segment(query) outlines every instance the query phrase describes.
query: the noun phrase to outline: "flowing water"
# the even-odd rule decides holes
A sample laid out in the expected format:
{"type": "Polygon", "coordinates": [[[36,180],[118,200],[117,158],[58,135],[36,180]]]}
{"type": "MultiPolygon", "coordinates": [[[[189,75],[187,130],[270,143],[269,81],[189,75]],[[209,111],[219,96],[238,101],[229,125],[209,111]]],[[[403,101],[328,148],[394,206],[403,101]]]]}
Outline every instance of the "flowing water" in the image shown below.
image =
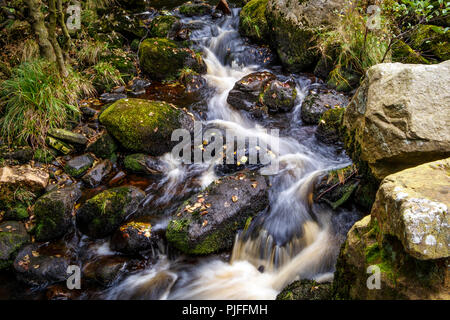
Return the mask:
{"type": "MultiPolygon", "coordinates": [[[[205,77],[208,85],[215,90],[207,99],[207,118],[203,125],[232,130],[238,136],[256,136],[270,144],[272,136],[261,128],[281,128],[277,157],[279,168],[270,178],[269,208],[257,216],[246,231],[237,235],[230,259],[219,256],[190,260],[182,256],[171,257],[165,248],[161,248],[159,262],[148,269],[132,275],[104,293],[103,298],[116,299],[274,299],[280,290],[294,280],[303,278],[324,281],[331,280],[337,255],[345,233],[357,217],[357,213],[345,211],[335,212],[311,203],[311,194],[314,183],[319,175],[327,170],[348,165],[350,160],[332,148],[318,143],[310,127],[302,126],[299,115],[302,101],[310,88],[315,86],[306,76],[277,74],[281,77],[293,78],[297,85],[297,105],[293,112],[274,119],[257,122],[244,113],[233,110],[226,102],[228,93],[237,81],[251,72],[267,70],[248,54],[252,49],[239,35],[237,30],[239,22],[239,10],[234,8],[232,16],[213,20],[208,17],[186,19],[182,22],[197,26],[191,36],[197,49],[203,50],[208,69],[205,77]]],[[[169,190],[178,190],[177,195],[186,194],[192,190],[193,176],[204,188],[216,178],[213,168],[215,163],[206,163],[199,165],[183,165],[167,155],[162,158],[167,164],[166,174],[159,186],[164,191],[160,197],[148,196],[146,202],[167,205],[174,201],[175,194],[169,190]]],[[[158,225],[163,229],[167,224],[167,217],[159,220],[158,225]]]]}

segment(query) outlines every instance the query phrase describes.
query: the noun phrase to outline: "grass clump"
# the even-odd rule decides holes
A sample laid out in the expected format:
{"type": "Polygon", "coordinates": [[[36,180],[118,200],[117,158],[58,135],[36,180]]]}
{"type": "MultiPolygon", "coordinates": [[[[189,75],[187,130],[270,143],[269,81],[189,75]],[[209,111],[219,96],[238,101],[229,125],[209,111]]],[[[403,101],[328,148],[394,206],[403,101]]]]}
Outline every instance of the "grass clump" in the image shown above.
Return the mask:
{"type": "Polygon", "coordinates": [[[115,68],[111,63],[107,62],[100,62],[93,67],[94,74],[92,78],[92,82],[95,87],[98,91],[109,91],[113,88],[124,84],[124,80],[122,78],[120,71],[115,68]]]}
{"type": "Polygon", "coordinates": [[[52,128],[64,127],[68,122],[76,119],[79,112],[76,106],[78,97],[93,94],[93,89],[81,75],[71,70],[69,76],[65,79],[61,78],[55,65],[41,60],[34,60],[21,64],[12,70],[12,77],[0,83],[0,135],[9,145],[29,143],[34,148],[44,145],[48,130],[52,128]]]}

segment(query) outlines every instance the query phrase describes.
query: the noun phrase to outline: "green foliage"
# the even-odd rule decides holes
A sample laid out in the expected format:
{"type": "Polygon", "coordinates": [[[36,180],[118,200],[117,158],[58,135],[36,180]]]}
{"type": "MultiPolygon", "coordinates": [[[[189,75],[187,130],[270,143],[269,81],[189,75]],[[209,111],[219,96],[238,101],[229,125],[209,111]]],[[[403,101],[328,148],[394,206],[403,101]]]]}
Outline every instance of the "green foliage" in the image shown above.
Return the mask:
{"type": "Polygon", "coordinates": [[[92,88],[86,80],[79,74],[71,70],[69,76],[65,79],[61,78],[55,65],[41,60],[34,60],[20,65],[13,69],[11,78],[0,84],[0,133],[2,137],[8,144],[29,142],[33,147],[44,146],[47,131],[51,128],[64,127],[68,121],[76,119],[79,112],[76,106],[77,99],[83,95],[88,95],[92,93],[92,88]]]}
{"type": "Polygon", "coordinates": [[[100,41],[87,41],[82,44],[82,48],[77,52],[77,56],[80,63],[84,65],[94,65],[99,62],[100,57],[105,54],[109,53],[108,47],[108,43],[100,41]]]}
{"type": "Polygon", "coordinates": [[[414,24],[421,23],[429,23],[437,18],[446,16],[450,8],[450,2],[443,0],[401,0],[395,1],[392,5],[392,10],[394,15],[397,19],[401,19],[407,16],[407,23],[408,27],[412,27],[414,24]]]}
{"type": "Polygon", "coordinates": [[[325,31],[319,31],[317,38],[317,47],[322,54],[324,59],[333,61],[333,67],[329,76],[329,83],[342,90],[356,86],[359,78],[363,76],[368,68],[382,61],[388,47],[389,37],[389,25],[381,16],[381,26],[377,29],[369,29],[367,26],[369,15],[354,7],[348,6],[343,14],[340,14],[339,17],[331,28],[325,31]]]}
{"type": "Polygon", "coordinates": [[[125,84],[124,83],[120,71],[115,68],[111,63],[105,62],[100,62],[93,67],[94,73],[92,80],[93,85],[100,91],[110,91],[113,87],[125,84]]]}
{"type": "Polygon", "coordinates": [[[246,36],[256,41],[266,41],[269,33],[269,29],[267,21],[265,16],[265,12],[267,4],[267,0],[252,0],[246,4],[243,8],[240,13],[241,20],[239,28],[241,33],[246,36]]]}

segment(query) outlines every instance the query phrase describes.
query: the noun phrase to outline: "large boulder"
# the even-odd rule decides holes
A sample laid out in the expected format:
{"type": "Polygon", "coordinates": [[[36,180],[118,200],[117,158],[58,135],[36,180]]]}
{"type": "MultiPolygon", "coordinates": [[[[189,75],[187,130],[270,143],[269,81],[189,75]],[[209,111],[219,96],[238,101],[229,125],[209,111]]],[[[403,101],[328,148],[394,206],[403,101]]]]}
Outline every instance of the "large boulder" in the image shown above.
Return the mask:
{"type": "Polygon", "coordinates": [[[344,132],[346,149],[354,161],[363,167],[368,165],[372,175],[379,180],[392,173],[423,163],[450,156],[450,97],[447,92],[450,82],[450,60],[436,65],[414,65],[395,63],[387,63],[375,65],[368,70],[366,77],[361,86],[357,91],[346,109],[343,119],[344,132]]]}
{"type": "Polygon", "coordinates": [[[382,232],[396,237],[401,241],[405,251],[413,257],[422,260],[446,258],[450,256],[450,216],[447,211],[450,206],[450,179],[449,175],[450,165],[450,158],[424,164],[416,167],[404,170],[388,176],[382,181],[371,213],[378,221],[382,232]]]}
{"type": "Polygon", "coordinates": [[[337,17],[339,11],[350,3],[346,0],[304,0],[300,1],[278,0],[269,0],[267,6],[265,14],[271,31],[272,44],[276,49],[282,63],[286,67],[291,71],[296,72],[308,70],[312,71],[319,59],[319,53],[311,48],[316,45],[314,38],[325,27],[330,26],[337,17]]]}
{"type": "Polygon", "coordinates": [[[187,67],[199,73],[203,73],[206,72],[206,66],[200,54],[188,48],[184,47],[173,41],[165,38],[149,38],[142,42],[139,49],[139,60],[142,70],[146,73],[153,79],[157,80],[174,79],[178,77],[182,69],[187,67]]]}
{"type": "Polygon", "coordinates": [[[192,132],[193,124],[193,117],[183,110],[176,108],[174,105],[159,101],[152,101],[137,99],[124,99],[118,101],[105,110],[100,116],[99,120],[107,128],[108,132],[112,135],[128,150],[148,153],[154,156],[159,156],[171,150],[177,143],[171,141],[171,136],[174,129],[186,129],[192,132]]]}
{"type": "Polygon", "coordinates": [[[166,233],[167,240],[178,249],[188,254],[206,254],[233,247],[232,246],[237,230],[244,227],[246,220],[264,209],[268,204],[268,185],[264,177],[253,173],[243,172],[234,176],[225,177],[218,180],[202,192],[191,197],[178,209],[169,222],[166,233]]]}
{"type": "Polygon", "coordinates": [[[244,6],[240,12],[240,19],[239,30],[242,35],[247,37],[257,42],[265,42],[270,36],[269,27],[265,15],[268,0],[251,0],[244,6]]]}
{"type": "Polygon", "coordinates": [[[45,171],[39,168],[34,168],[28,165],[23,166],[11,167],[4,167],[0,168],[0,186],[2,190],[8,189],[22,187],[33,192],[39,192],[43,190],[47,187],[49,179],[49,174],[45,171]]]}
{"type": "Polygon", "coordinates": [[[81,191],[77,185],[52,191],[39,198],[34,205],[34,212],[36,219],[36,228],[35,230],[36,240],[41,241],[47,241],[61,237],[67,232],[72,225],[72,215],[76,201],[81,197],[81,191]]]}
{"type": "Polygon", "coordinates": [[[0,270],[6,269],[11,266],[20,248],[31,240],[23,223],[14,221],[8,221],[6,222],[0,223],[0,270]]]}
{"type": "Polygon", "coordinates": [[[76,216],[77,227],[85,234],[93,238],[102,238],[115,231],[125,219],[135,212],[139,203],[145,198],[145,193],[136,187],[127,186],[110,189],[102,192],[87,201],[79,210],[76,216]]]}

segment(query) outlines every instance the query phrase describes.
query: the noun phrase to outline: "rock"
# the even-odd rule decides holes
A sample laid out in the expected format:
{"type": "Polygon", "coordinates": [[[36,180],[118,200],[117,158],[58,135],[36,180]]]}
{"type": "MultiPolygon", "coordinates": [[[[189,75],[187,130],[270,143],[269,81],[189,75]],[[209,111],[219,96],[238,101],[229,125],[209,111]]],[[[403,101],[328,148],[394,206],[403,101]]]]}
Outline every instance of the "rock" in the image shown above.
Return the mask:
{"type": "Polygon", "coordinates": [[[198,16],[207,15],[212,13],[212,8],[209,4],[201,2],[199,3],[192,3],[188,2],[188,3],[181,5],[179,9],[180,14],[190,17],[194,16],[198,16]]]}
{"type": "Polygon", "coordinates": [[[20,148],[2,155],[0,155],[6,159],[12,159],[17,160],[20,164],[24,164],[31,160],[33,157],[33,153],[34,153],[31,147],[23,147],[25,148],[20,148]]]}
{"type": "Polygon", "coordinates": [[[288,112],[292,110],[295,104],[295,100],[297,95],[297,92],[295,88],[295,83],[292,81],[282,82],[278,80],[273,80],[266,88],[262,96],[262,101],[263,105],[267,107],[269,113],[288,112]]]}
{"type": "Polygon", "coordinates": [[[450,96],[446,93],[450,79],[450,61],[435,65],[406,65],[398,63],[386,63],[377,65],[370,68],[365,79],[346,109],[343,120],[345,140],[345,147],[355,163],[361,163],[361,168],[368,164],[371,174],[379,180],[392,173],[423,163],[450,156],[450,115],[448,111],[450,104],[450,96]]]}
{"type": "Polygon", "coordinates": [[[127,170],[138,173],[144,173],[156,175],[163,173],[167,169],[165,164],[157,158],[153,157],[143,154],[134,154],[130,155],[127,155],[124,160],[124,165],[127,170]]]}
{"type": "Polygon", "coordinates": [[[270,31],[269,26],[266,19],[265,13],[268,0],[251,0],[244,6],[240,12],[240,16],[239,31],[241,35],[247,37],[256,42],[262,43],[266,42],[270,37],[270,31]]]}
{"type": "Polygon", "coordinates": [[[216,11],[220,11],[227,15],[231,15],[232,13],[228,4],[226,0],[220,0],[216,7],[215,8],[216,11]]]}
{"type": "Polygon", "coordinates": [[[331,291],[332,283],[318,283],[313,280],[300,280],[292,283],[285,288],[277,295],[276,300],[330,300],[332,296],[331,291]]]}
{"type": "Polygon", "coordinates": [[[346,109],[338,107],[336,108],[332,108],[324,112],[321,116],[318,122],[318,126],[315,135],[318,140],[326,144],[330,144],[331,145],[339,143],[342,138],[341,128],[342,124],[342,120],[345,110],[346,109]]]}
{"type": "Polygon", "coordinates": [[[276,48],[279,57],[284,66],[291,72],[312,71],[319,59],[320,53],[316,50],[311,50],[315,45],[315,38],[318,32],[323,31],[324,27],[329,26],[336,20],[338,14],[349,2],[345,0],[312,0],[296,1],[274,0],[268,0],[265,16],[269,25],[272,45],[276,48]]]}
{"type": "Polygon", "coordinates": [[[63,129],[50,129],[48,133],[50,135],[54,137],[55,138],[65,141],[69,143],[84,145],[88,142],[88,140],[84,135],[76,133],[63,129]]]}
{"type": "Polygon", "coordinates": [[[101,132],[96,138],[96,139],[87,146],[86,151],[92,153],[96,156],[100,158],[110,159],[114,154],[117,149],[117,146],[113,138],[106,132],[101,132]]]}
{"type": "Polygon", "coordinates": [[[197,72],[202,73],[206,72],[206,66],[200,54],[199,54],[188,48],[180,46],[179,44],[171,40],[163,38],[151,38],[143,41],[139,49],[139,58],[141,69],[153,79],[158,80],[173,79],[177,78],[180,72],[184,67],[188,67],[197,72]]]}
{"type": "Polygon", "coordinates": [[[73,152],[74,150],[73,146],[70,145],[64,142],[54,138],[50,136],[47,136],[46,139],[46,144],[50,147],[56,150],[65,155],[67,155],[73,152]]]}
{"type": "Polygon", "coordinates": [[[247,219],[264,209],[268,204],[268,186],[264,177],[251,173],[241,173],[234,176],[225,177],[218,180],[202,192],[191,197],[178,209],[169,222],[166,233],[167,241],[183,252],[189,254],[206,254],[231,248],[238,229],[243,228],[247,219]]]}
{"type": "Polygon", "coordinates": [[[112,164],[110,160],[107,159],[102,161],[89,170],[83,177],[82,179],[84,183],[88,186],[92,188],[98,186],[106,176],[110,174],[112,170],[112,164]]]}
{"type": "Polygon", "coordinates": [[[162,16],[155,17],[152,21],[149,27],[149,33],[150,37],[159,38],[168,38],[171,33],[173,32],[175,24],[181,20],[177,17],[172,15],[160,15],[162,16]]]}
{"type": "Polygon", "coordinates": [[[450,218],[448,211],[450,204],[450,180],[449,176],[450,164],[450,157],[401,171],[385,177],[379,188],[371,214],[378,222],[382,233],[394,236],[400,240],[406,253],[417,259],[425,260],[446,258],[450,256],[450,218]]]}
{"type": "Polygon", "coordinates": [[[27,284],[33,286],[43,286],[54,283],[65,281],[70,276],[67,272],[67,268],[71,263],[70,258],[64,255],[64,252],[58,251],[52,248],[54,250],[49,250],[44,244],[44,246],[34,243],[23,248],[18,254],[14,262],[14,266],[18,279],[27,284]]]}
{"type": "Polygon", "coordinates": [[[111,103],[113,103],[121,99],[123,99],[127,98],[127,95],[122,93],[103,93],[99,98],[100,101],[106,104],[111,103]]]}
{"type": "Polygon", "coordinates": [[[13,220],[17,221],[24,220],[30,217],[27,208],[28,206],[25,204],[20,202],[18,203],[14,203],[12,207],[7,208],[7,209],[3,217],[6,220],[13,220]]]}
{"type": "Polygon", "coordinates": [[[135,212],[139,203],[143,200],[145,193],[139,189],[131,186],[124,186],[111,189],[104,191],[90,199],[80,208],[76,216],[77,226],[83,233],[93,238],[102,238],[115,231],[125,219],[135,212]]]}
{"type": "Polygon", "coordinates": [[[151,82],[143,79],[135,79],[132,84],[130,88],[131,92],[129,93],[133,96],[138,96],[144,94],[145,94],[146,90],[145,89],[151,85],[151,82]]]}
{"type": "Polygon", "coordinates": [[[24,188],[33,192],[39,192],[43,190],[47,187],[49,180],[49,174],[45,171],[41,169],[32,167],[28,165],[23,166],[7,167],[0,168],[0,186],[2,190],[11,189],[15,190],[20,187],[24,188]]]}
{"type": "Polygon", "coordinates": [[[26,243],[30,242],[30,238],[23,223],[14,221],[7,221],[0,224],[0,271],[9,268],[12,264],[19,249],[26,243]]]}
{"type": "Polygon", "coordinates": [[[376,218],[370,215],[355,223],[348,233],[347,239],[341,249],[336,265],[332,290],[334,299],[356,299],[360,300],[373,299],[379,300],[404,299],[438,299],[448,300],[450,296],[448,289],[449,274],[448,269],[448,259],[426,260],[418,260],[406,254],[400,241],[394,237],[382,233],[376,218]],[[367,283],[375,283],[370,278],[370,266],[374,270],[379,270],[380,282],[379,289],[369,289],[367,283]]]}
{"type": "Polygon", "coordinates": [[[140,252],[149,250],[153,248],[157,248],[159,240],[161,241],[162,236],[161,232],[154,232],[150,223],[138,222],[133,221],[128,223],[121,226],[113,235],[111,239],[111,247],[113,250],[121,252],[127,254],[139,254],[140,252]]]}
{"type": "Polygon", "coordinates": [[[303,102],[301,111],[301,115],[302,119],[305,124],[312,124],[317,125],[321,117],[327,110],[337,108],[345,108],[350,100],[345,95],[337,93],[333,90],[331,91],[322,91],[310,93],[303,102]]]}
{"type": "Polygon", "coordinates": [[[55,158],[57,154],[56,151],[55,151],[51,149],[36,149],[34,153],[33,158],[37,161],[42,163],[47,164],[51,163],[55,158]]]}
{"type": "Polygon", "coordinates": [[[100,112],[87,106],[81,106],[80,109],[84,117],[88,119],[93,117],[100,112]]]}
{"type": "Polygon", "coordinates": [[[62,189],[58,189],[50,192],[39,198],[34,205],[34,214],[36,218],[36,228],[35,230],[36,240],[44,242],[61,237],[66,233],[72,225],[72,215],[76,201],[81,197],[81,191],[78,186],[75,185],[70,187],[62,189]]]}
{"type": "Polygon", "coordinates": [[[161,101],[150,101],[138,99],[123,99],[115,103],[104,111],[99,118],[101,123],[107,128],[108,132],[114,136],[125,148],[131,151],[142,152],[148,153],[153,156],[159,156],[171,150],[177,143],[171,141],[171,136],[174,129],[186,129],[192,132],[193,124],[193,119],[186,111],[179,109],[172,105],[161,101]]]}
{"type": "Polygon", "coordinates": [[[126,173],[122,171],[119,171],[108,183],[109,186],[115,186],[120,184],[122,180],[126,177],[126,173]]]}
{"type": "Polygon", "coordinates": [[[94,161],[94,160],[89,154],[85,154],[73,158],[67,162],[66,163],[64,167],[64,170],[71,176],[75,178],[77,178],[83,176],[86,172],[92,165],[94,161]]]}
{"type": "Polygon", "coordinates": [[[89,280],[93,280],[97,283],[105,287],[108,287],[114,284],[125,271],[128,260],[127,258],[118,256],[102,256],[97,258],[93,261],[89,261],[83,268],[83,277],[89,280]]]}

